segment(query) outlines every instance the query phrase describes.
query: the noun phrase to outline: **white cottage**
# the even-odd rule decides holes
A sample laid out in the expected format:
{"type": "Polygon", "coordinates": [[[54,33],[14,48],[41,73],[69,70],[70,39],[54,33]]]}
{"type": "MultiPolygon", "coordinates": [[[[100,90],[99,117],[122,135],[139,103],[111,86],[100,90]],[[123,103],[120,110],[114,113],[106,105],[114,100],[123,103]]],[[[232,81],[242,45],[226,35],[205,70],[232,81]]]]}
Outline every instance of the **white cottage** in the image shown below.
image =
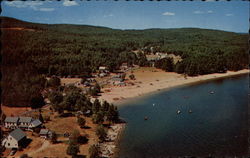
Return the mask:
{"type": "Polygon", "coordinates": [[[23,145],[26,140],[26,135],[22,130],[18,128],[19,129],[16,129],[10,133],[7,137],[3,139],[2,143],[2,147],[3,146],[7,148],[17,148],[23,145]]]}
{"type": "Polygon", "coordinates": [[[19,117],[19,122],[18,120],[19,124],[19,127],[22,128],[28,128],[29,127],[32,120],[32,118],[30,117],[19,117]]]}
{"type": "Polygon", "coordinates": [[[124,71],[128,69],[128,63],[122,63],[121,67],[120,65],[120,70],[123,70],[124,71]]]}
{"type": "Polygon", "coordinates": [[[29,128],[27,129],[32,131],[32,129],[39,127],[42,125],[42,122],[38,119],[34,120],[33,120],[28,127],[29,128]]]}
{"type": "Polygon", "coordinates": [[[47,139],[52,137],[52,132],[47,129],[41,129],[39,134],[40,136],[41,137],[45,139],[47,139]]]}
{"type": "Polygon", "coordinates": [[[13,129],[17,128],[18,124],[18,122],[19,118],[17,117],[6,117],[4,123],[5,128],[8,128],[13,129]]]}

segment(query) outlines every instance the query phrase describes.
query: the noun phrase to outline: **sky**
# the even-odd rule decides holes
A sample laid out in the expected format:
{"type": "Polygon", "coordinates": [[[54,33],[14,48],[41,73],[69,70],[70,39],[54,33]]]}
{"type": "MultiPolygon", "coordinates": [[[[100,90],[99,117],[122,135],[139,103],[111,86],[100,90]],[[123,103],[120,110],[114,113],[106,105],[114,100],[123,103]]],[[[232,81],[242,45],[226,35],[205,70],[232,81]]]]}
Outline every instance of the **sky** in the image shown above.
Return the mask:
{"type": "Polygon", "coordinates": [[[2,11],[1,16],[6,16],[15,18],[26,21],[32,22],[54,24],[81,24],[88,25],[103,26],[118,29],[137,29],[160,28],[179,28],[190,27],[212,29],[223,30],[233,32],[247,33],[249,28],[249,2],[240,0],[230,1],[217,1],[209,0],[205,2],[201,1],[127,1],[123,0],[115,1],[78,1],[80,0],[72,1],[65,0],[63,1],[17,1],[7,2],[9,1],[2,2],[2,11]]]}

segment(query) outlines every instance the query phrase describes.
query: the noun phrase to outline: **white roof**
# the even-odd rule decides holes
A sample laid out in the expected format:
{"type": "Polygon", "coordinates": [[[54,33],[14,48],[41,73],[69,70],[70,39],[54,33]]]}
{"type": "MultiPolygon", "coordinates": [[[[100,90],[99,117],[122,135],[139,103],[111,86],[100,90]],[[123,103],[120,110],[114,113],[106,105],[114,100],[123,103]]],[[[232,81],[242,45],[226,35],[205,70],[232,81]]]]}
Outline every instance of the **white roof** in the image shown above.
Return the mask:
{"type": "Polygon", "coordinates": [[[47,129],[41,129],[39,134],[41,135],[45,135],[48,134],[49,130],[47,129]]]}
{"type": "Polygon", "coordinates": [[[100,65],[99,70],[105,70],[106,68],[106,66],[101,66],[100,65]]]}

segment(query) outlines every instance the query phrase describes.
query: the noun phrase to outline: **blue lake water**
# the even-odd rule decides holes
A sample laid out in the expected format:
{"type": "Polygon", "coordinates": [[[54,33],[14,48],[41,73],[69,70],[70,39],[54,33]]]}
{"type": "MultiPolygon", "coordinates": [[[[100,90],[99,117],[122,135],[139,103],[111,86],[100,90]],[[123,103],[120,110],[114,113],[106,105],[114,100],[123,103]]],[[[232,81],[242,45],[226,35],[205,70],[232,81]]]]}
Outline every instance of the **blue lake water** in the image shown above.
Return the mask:
{"type": "Polygon", "coordinates": [[[134,98],[119,108],[121,117],[128,123],[123,133],[119,147],[119,158],[161,158],[183,156],[208,156],[210,155],[219,157],[226,156],[240,156],[247,155],[248,106],[249,80],[247,75],[233,77],[215,80],[198,84],[185,86],[157,93],[144,97],[134,98]],[[177,110],[182,111],[177,116],[177,110]],[[148,120],[143,120],[146,115],[148,120]],[[209,93],[214,90],[214,94],[209,93]],[[192,109],[192,113],[188,112],[192,109]]]}

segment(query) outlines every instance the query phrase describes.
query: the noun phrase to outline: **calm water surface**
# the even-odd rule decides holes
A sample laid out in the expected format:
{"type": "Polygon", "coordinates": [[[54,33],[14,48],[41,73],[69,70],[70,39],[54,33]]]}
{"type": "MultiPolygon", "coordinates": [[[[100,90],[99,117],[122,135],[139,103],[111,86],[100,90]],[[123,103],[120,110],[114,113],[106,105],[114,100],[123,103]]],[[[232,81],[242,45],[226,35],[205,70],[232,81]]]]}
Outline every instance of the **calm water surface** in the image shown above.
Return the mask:
{"type": "Polygon", "coordinates": [[[226,156],[239,156],[246,155],[247,151],[247,123],[248,101],[248,75],[216,80],[198,84],[181,87],[148,96],[134,99],[127,103],[119,109],[121,117],[128,122],[121,139],[119,158],[161,158],[181,156],[207,156],[210,154],[217,157],[226,156]],[[176,110],[181,110],[181,114],[177,115],[176,110]],[[146,115],[149,119],[147,121],[143,120],[146,115]],[[210,91],[214,91],[214,94],[210,94],[210,91]],[[192,109],[192,113],[187,112],[192,109]]]}

